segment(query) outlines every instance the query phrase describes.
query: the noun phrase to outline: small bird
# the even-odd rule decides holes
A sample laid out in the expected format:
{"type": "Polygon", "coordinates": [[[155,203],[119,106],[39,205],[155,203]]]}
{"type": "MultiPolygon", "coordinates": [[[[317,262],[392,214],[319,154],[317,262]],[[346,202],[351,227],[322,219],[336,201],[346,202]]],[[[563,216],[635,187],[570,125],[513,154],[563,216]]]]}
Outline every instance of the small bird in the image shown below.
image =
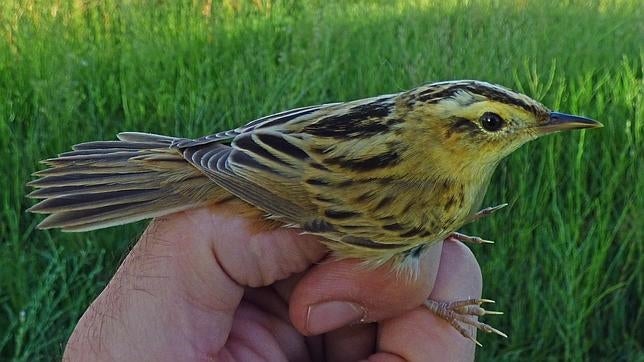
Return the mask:
{"type": "MultiPolygon", "coordinates": [[[[427,84],[408,91],[342,103],[331,103],[294,109],[260,118],[238,128],[195,139],[190,139],[135,132],[119,133],[117,141],[97,141],[78,144],[70,151],[42,162],[51,167],[35,173],[39,178],[29,183],[35,190],[28,196],[42,200],[30,208],[30,212],[50,214],[38,226],[43,229],[60,228],[65,231],[85,231],[123,224],[211,204],[238,199],[260,210],[277,225],[296,227],[323,238],[326,245],[339,257],[361,259],[366,265],[378,266],[390,261],[398,271],[416,272],[421,252],[433,243],[452,238],[466,242],[484,243],[488,240],[457,233],[461,227],[506,205],[479,210],[493,172],[500,161],[523,144],[544,135],[564,130],[601,127],[601,123],[590,119],[551,111],[535,100],[500,86],[471,79],[427,84]]],[[[477,343],[467,325],[504,336],[502,332],[476,320],[475,316],[497,313],[479,307],[486,299],[443,302],[427,299],[425,306],[446,320],[466,337],[477,343]]]]}

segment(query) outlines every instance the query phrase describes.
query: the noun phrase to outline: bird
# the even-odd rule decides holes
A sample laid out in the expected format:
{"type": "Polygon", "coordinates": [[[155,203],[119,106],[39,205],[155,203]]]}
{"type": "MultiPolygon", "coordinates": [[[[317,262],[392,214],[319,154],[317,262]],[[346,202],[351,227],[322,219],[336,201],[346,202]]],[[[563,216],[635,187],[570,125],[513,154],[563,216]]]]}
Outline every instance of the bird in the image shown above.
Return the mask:
{"type": "MultiPolygon", "coordinates": [[[[296,227],[304,232],[321,236],[325,245],[338,257],[360,259],[368,268],[390,263],[396,271],[413,275],[417,272],[420,255],[432,244],[451,238],[465,242],[486,243],[491,241],[457,232],[463,225],[494,212],[507,204],[479,209],[493,173],[500,161],[524,144],[541,136],[567,130],[603,127],[601,123],[588,118],[552,111],[534,99],[499,85],[475,80],[457,80],[429,83],[406,91],[357,100],[302,107],[262,117],[237,128],[194,139],[137,132],[118,133],[117,140],[80,143],[57,157],[42,161],[48,168],[34,173],[38,178],[28,183],[34,190],[28,196],[40,200],[28,211],[49,214],[38,226],[42,229],[57,228],[72,232],[92,230],[128,223],[212,204],[239,200],[262,213],[277,226],[296,227]]],[[[501,313],[483,309],[480,304],[494,301],[486,299],[470,299],[458,301],[438,301],[427,299],[424,306],[446,320],[464,336],[478,344],[469,327],[507,337],[503,332],[477,320],[477,316],[501,313]]]]}

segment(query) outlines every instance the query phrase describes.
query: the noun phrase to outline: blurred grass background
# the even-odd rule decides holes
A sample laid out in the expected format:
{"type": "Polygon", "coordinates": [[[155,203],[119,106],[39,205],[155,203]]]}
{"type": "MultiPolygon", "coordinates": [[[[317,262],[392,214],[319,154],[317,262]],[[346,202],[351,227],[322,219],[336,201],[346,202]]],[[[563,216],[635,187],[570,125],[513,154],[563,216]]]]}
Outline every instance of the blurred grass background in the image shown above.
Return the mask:
{"type": "Polygon", "coordinates": [[[405,90],[430,81],[471,78],[495,82],[523,91],[557,110],[589,116],[606,124],[602,130],[568,133],[542,139],[521,149],[500,166],[487,195],[486,206],[508,201],[511,207],[464,230],[498,241],[493,247],[473,247],[482,265],[485,283],[484,296],[494,298],[506,314],[492,323],[510,335],[509,340],[481,335],[484,348],[478,350],[477,360],[643,360],[644,230],[643,114],[644,18],[639,0],[587,1],[270,1],[198,0],[179,2],[165,1],[4,0],[0,6],[0,337],[0,360],[28,361],[58,359],[78,317],[106,283],[145,223],[78,235],[34,230],[39,217],[24,212],[32,203],[24,185],[43,159],[64,151],[78,142],[113,138],[116,132],[131,130],[195,137],[244,123],[259,116],[298,106],[352,99],[405,90]]]}

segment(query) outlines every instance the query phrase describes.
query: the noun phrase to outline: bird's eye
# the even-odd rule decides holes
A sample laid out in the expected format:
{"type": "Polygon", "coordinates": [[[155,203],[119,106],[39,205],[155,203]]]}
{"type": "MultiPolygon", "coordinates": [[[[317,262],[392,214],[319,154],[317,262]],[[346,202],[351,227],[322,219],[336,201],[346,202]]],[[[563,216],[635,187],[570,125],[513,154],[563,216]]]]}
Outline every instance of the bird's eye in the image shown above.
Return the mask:
{"type": "Polygon", "coordinates": [[[480,118],[480,122],[482,126],[485,130],[493,132],[499,130],[503,127],[504,123],[503,119],[497,114],[490,112],[485,112],[480,118]]]}

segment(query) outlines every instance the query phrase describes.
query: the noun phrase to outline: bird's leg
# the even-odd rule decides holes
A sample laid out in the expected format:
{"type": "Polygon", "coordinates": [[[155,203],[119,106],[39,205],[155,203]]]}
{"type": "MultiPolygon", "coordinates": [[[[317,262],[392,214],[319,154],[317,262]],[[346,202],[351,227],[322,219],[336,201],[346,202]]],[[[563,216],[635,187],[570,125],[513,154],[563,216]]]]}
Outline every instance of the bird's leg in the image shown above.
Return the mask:
{"type": "MultiPolygon", "coordinates": [[[[483,239],[479,237],[471,236],[456,232],[452,232],[445,240],[456,240],[467,243],[480,244],[492,244],[495,242],[489,240],[483,239]]],[[[477,220],[481,218],[492,214],[508,205],[509,204],[505,203],[492,207],[488,207],[481,210],[471,216],[465,223],[469,223],[477,220]]]]}
{"type": "Polygon", "coordinates": [[[507,338],[506,334],[484,323],[478,322],[477,317],[487,315],[498,315],[504,313],[496,311],[488,311],[480,306],[483,303],[494,303],[494,301],[487,299],[471,299],[449,302],[443,302],[435,301],[431,299],[427,299],[424,304],[431,311],[438,316],[445,320],[465,337],[471,340],[478,345],[482,346],[475,338],[473,334],[467,326],[472,326],[479,330],[489,333],[494,333],[503,337],[507,338]]]}
{"type": "Polygon", "coordinates": [[[456,232],[452,232],[446,239],[446,240],[453,239],[463,242],[467,243],[480,244],[494,244],[494,241],[483,239],[479,237],[471,236],[456,232]]]}
{"type": "Polygon", "coordinates": [[[488,207],[481,210],[476,213],[469,218],[468,222],[472,222],[477,220],[483,217],[488,216],[505,207],[509,204],[508,203],[504,203],[493,207],[488,207]]]}

